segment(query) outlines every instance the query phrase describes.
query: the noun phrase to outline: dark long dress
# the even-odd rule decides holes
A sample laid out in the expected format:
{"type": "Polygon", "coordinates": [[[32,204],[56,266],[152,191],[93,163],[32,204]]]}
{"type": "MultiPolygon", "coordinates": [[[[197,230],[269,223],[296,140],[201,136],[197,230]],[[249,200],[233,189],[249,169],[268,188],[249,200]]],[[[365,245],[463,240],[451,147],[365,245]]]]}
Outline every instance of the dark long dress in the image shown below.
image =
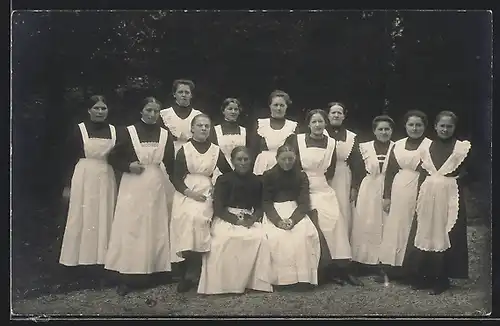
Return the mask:
{"type": "MultiPolygon", "coordinates": [[[[459,207],[458,216],[455,225],[448,234],[451,244],[451,248],[443,252],[435,252],[423,251],[415,247],[414,241],[418,225],[416,218],[414,221],[410,232],[408,246],[403,265],[403,266],[411,276],[440,277],[444,277],[465,279],[468,278],[468,256],[467,233],[467,221],[465,201],[463,194],[463,187],[468,181],[466,177],[466,171],[469,160],[467,157],[456,170],[445,176],[454,177],[458,176],[457,180],[459,193],[459,207]]],[[[433,141],[429,149],[433,163],[438,170],[441,167],[452,153],[457,139],[450,138],[446,140],[437,139],[433,141]]],[[[420,186],[428,175],[426,171],[422,170],[421,177],[419,181],[420,186]]]]}

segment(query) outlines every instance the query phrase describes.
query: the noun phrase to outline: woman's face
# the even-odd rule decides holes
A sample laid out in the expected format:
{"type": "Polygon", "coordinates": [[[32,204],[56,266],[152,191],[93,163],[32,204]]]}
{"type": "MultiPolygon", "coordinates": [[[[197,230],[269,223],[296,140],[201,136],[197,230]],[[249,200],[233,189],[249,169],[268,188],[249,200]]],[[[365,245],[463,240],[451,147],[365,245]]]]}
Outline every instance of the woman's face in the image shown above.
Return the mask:
{"type": "Polygon", "coordinates": [[[344,109],[339,105],[335,105],[330,108],[328,116],[331,125],[337,127],[341,126],[345,118],[344,109]]]}
{"type": "Polygon", "coordinates": [[[421,138],[425,130],[425,125],[421,117],[414,116],[410,116],[407,121],[405,125],[407,136],[413,139],[416,139],[421,138]]]}
{"type": "Polygon", "coordinates": [[[185,84],[179,84],[174,94],[174,97],[176,101],[179,106],[188,107],[190,104],[192,97],[192,93],[189,85],[185,84]]]}
{"type": "Polygon", "coordinates": [[[240,174],[244,174],[248,172],[250,170],[251,162],[250,157],[247,151],[241,150],[236,154],[232,160],[232,163],[236,172],[240,174]]]}
{"type": "Polygon", "coordinates": [[[239,117],[240,111],[239,107],[236,103],[232,102],[231,102],[224,108],[223,113],[224,117],[226,121],[233,122],[237,121],[238,117],[239,117]]]}
{"type": "Polygon", "coordinates": [[[208,138],[211,125],[211,120],[205,117],[198,117],[193,123],[192,129],[191,131],[195,140],[203,142],[204,141],[208,138]]]}
{"type": "Polygon", "coordinates": [[[374,131],[377,141],[378,140],[381,142],[387,142],[391,139],[392,133],[392,128],[389,122],[385,121],[381,121],[379,122],[378,122],[376,127],[374,131]]]}
{"type": "Polygon", "coordinates": [[[159,116],[160,108],[159,104],[155,103],[149,103],[144,106],[144,107],[141,112],[142,118],[145,123],[150,124],[155,124],[159,116]]]}
{"type": "Polygon", "coordinates": [[[296,155],[294,152],[290,151],[286,151],[281,153],[280,153],[278,157],[277,158],[277,162],[282,169],[286,171],[292,169],[295,163],[296,159],[296,155]]]}
{"type": "Polygon", "coordinates": [[[104,102],[100,101],[99,101],[93,105],[88,111],[90,116],[90,120],[96,122],[102,122],[106,120],[108,115],[108,110],[107,106],[104,102]]]}
{"type": "Polygon", "coordinates": [[[448,116],[442,116],[436,124],[435,129],[439,138],[444,139],[448,139],[453,136],[455,129],[455,123],[452,117],[448,116]]]}
{"type": "Polygon", "coordinates": [[[287,106],[285,99],[281,96],[277,96],[272,99],[270,106],[271,113],[271,117],[276,118],[284,118],[286,114],[287,106]]]}
{"type": "Polygon", "coordinates": [[[316,113],[312,115],[308,125],[312,134],[318,136],[323,135],[324,130],[326,126],[326,122],[321,114],[317,113],[316,113]]]}

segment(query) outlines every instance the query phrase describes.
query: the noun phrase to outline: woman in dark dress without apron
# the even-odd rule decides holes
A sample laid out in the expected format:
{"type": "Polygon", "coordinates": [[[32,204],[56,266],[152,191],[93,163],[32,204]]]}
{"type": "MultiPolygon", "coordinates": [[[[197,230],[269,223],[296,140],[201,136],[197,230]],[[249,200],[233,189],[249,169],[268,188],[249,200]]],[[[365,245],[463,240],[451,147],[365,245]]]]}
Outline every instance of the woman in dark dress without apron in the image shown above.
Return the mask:
{"type": "MultiPolygon", "coordinates": [[[[89,119],[78,124],[70,138],[67,150],[67,155],[71,155],[71,160],[77,160],[71,167],[70,185],[64,188],[64,196],[69,198],[69,208],[59,261],[61,265],[70,266],[99,266],[98,271],[100,275],[106,254],[115,205],[116,195],[116,183],[113,168],[108,163],[108,154],[114,148],[116,141],[116,134],[115,127],[107,123],[108,109],[104,96],[97,95],[90,98],[89,119]]],[[[86,274],[86,278],[99,276],[86,274]]],[[[81,271],[88,273],[88,267],[81,271]]]]}
{"type": "Polygon", "coordinates": [[[453,112],[445,111],[439,113],[435,121],[435,128],[437,136],[422,154],[422,167],[423,171],[417,201],[417,217],[410,233],[413,245],[408,247],[408,253],[403,263],[412,273],[415,282],[414,287],[421,289],[430,288],[430,294],[439,294],[447,290],[450,286],[449,278],[468,279],[468,271],[467,225],[464,199],[462,190],[467,172],[467,159],[471,145],[468,140],[460,141],[454,135],[458,117],[453,112]]]}
{"type": "Polygon", "coordinates": [[[174,185],[176,189],[173,202],[171,226],[172,244],[171,248],[172,254],[186,259],[180,266],[181,279],[177,288],[177,292],[187,292],[196,285],[201,272],[202,254],[210,250],[210,225],[213,215],[213,204],[212,200],[213,186],[212,181],[214,172],[217,166],[223,174],[232,171],[231,167],[219,147],[208,140],[211,123],[210,118],[203,113],[193,118],[191,131],[193,136],[177,153],[175,161],[175,172],[174,185]]]}
{"type": "MultiPolygon", "coordinates": [[[[239,100],[235,98],[226,98],[222,104],[222,112],[225,120],[220,124],[216,125],[211,129],[209,139],[213,143],[218,145],[224,154],[228,162],[233,167],[231,161],[231,153],[233,149],[239,146],[243,146],[248,147],[250,142],[248,141],[249,137],[246,128],[238,124],[238,119],[242,111],[242,107],[239,100]]],[[[217,168],[214,174],[214,185],[217,178],[221,173],[217,168]]]]}
{"type": "MultiPolygon", "coordinates": [[[[115,150],[110,154],[110,161],[116,169],[124,172],[120,184],[115,213],[107,255],[105,268],[122,273],[122,281],[117,291],[121,295],[126,295],[135,285],[143,285],[144,278],[135,276],[170,271],[170,241],[166,192],[167,172],[171,179],[173,175],[174,150],[172,137],[168,130],[161,128],[157,123],[161,106],[155,98],[147,98],[141,113],[142,117],[140,121],[126,128],[118,137],[118,144],[115,150]]],[[[151,280],[150,276],[145,278],[151,280]]]]}

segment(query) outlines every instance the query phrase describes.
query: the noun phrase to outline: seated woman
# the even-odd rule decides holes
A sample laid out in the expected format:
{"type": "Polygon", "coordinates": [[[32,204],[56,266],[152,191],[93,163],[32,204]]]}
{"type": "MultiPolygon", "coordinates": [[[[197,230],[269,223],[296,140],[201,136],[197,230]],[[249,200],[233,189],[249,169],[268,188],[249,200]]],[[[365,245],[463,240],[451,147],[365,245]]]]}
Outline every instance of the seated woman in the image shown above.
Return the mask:
{"type": "Polygon", "coordinates": [[[277,163],[274,167],[264,173],[262,177],[263,183],[263,205],[264,215],[262,224],[267,235],[269,247],[271,252],[271,284],[276,285],[290,285],[300,283],[318,285],[318,268],[320,257],[320,238],[314,225],[307,215],[310,211],[309,184],[307,175],[299,170],[296,164],[296,154],[292,146],[285,144],[278,148],[276,157],[277,163]]]}
{"type": "Polygon", "coordinates": [[[230,156],[234,171],[221,175],[217,180],[214,191],[214,217],[211,228],[211,249],[203,257],[202,271],[197,293],[206,294],[241,293],[248,289],[272,292],[273,289],[269,279],[270,253],[265,240],[266,235],[260,222],[263,214],[262,207],[262,185],[259,177],[252,173],[250,154],[247,148],[243,146],[238,146],[233,149],[230,156]]]}

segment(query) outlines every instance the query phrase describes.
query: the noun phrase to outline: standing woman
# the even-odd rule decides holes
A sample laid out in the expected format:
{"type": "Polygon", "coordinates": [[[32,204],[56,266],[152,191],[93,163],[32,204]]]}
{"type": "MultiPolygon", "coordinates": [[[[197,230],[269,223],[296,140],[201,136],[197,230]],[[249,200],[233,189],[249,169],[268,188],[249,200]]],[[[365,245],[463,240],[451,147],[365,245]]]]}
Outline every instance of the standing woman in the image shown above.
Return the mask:
{"type": "Polygon", "coordinates": [[[114,148],[116,141],[116,134],[115,127],[107,123],[108,109],[104,96],[96,95],[90,98],[89,119],[78,124],[71,138],[68,150],[78,162],[72,166],[73,172],[70,185],[64,189],[64,196],[69,197],[69,208],[59,261],[63,265],[67,266],[88,265],[103,265],[108,247],[108,242],[116,199],[116,183],[113,168],[108,163],[108,154],[114,148]]]}
{"type": "Polygon", "coordinates": [[[172,137],[168,130],[161,128],[157,123],[161,106],[159,102],[153,97],[148,97],[145,101],[141,114],[141,120],[133,125],[127,127],[123,134],[118,136],[119,143],[109,160],[119,170],[123,172],[120,184],[116,208],[106,260],[105,268],[123,274],[123,281],[117,290],[120,295],[126,295],[134,286],[138,285],[136,275],[149,275],[156,272],[166,272],[171,270],[170,257],[170,242],[167,205],[166,181],[167,177],[161,165],[163,164],[171,179],[173,175],[174,150],[172,137]]]}
{"type": "MultiPolygon", "coordinates": [[[[238,99],[234,98],[226,98],[222,104],[222,111],[224,118],[224,122],[211,128],[209,139],[214,144],[219,146],[221,150],[224,154],[228,163],[232,166],[231,153],[233,149],[239,146],[249,146],[248,135],[246,129],[238,124],[238,119],[242,111],[241,105],[238,99]]],[[[218,168],[214,174],[214,179],[215,181],[220,174],[218,168]]]]}
{"type": "Polygon", "coordinates": [[[322,109],[315,109],[308,112],[306,122],[309,130],[307,133],[293,134],[288,137],[285,143],[292,145],[297,151],[297,164],[299,169],[305,172],[308,178],[311,208],[317,212],[319,230],[324,236],[330,255],[329,259],[336,262],[337,272],[341,279],[354,285],[362,285],[356,278],[348,273],[347,268],[351,258],[351,249],[349,241],[348,226],[340,210],[335,190],[330,187],[331,182],[335,174],[336,162],[336,140],[324,134],[328,118],[327,114],[322,109]]]}
{"type": "Polygon", "coordinates": [[[379,257],[381,264],[391,266],[402,266],[407,246],[410,229],[415,215],[417,200],[417,190],[420,173],[419,169],[421,162],[421,153],[429,147],[431,140],[424,136],[424,132],[427,125],[427,117],[425,113],[417,110],[413,110],[406,113],[404,118],[407,137],[396,141],[390,155],[384,183],[384,211],[389,214],[383,227],[383,235],[379,257]]]}
{"type": "Polygon", "coordinates": [[[420,187],[417,200],[417,209],[416,228],[410,232],[410,240],[414,233],[414,246],[405,259],[404,264],[412,265],[417,288],[431,288],[430,294],[439,294],[447,290],[450,286],[449,278],[455,278],[468,279],[467,221],[466,223],[465,201],[462,191],[466,175],[467,159],[471,146],[470,142],[457,140],[454,135],[458,118],[452,111],[442,111],[436,117],[435,128],[437,135],[429,147],[424,148],[422,154],[423,182],[420,187]]]}
{"type": "Polygon", "coordinates": [[[177,153],[175,160],[175,174],[174,185],[176,190],[173,200],[171,226],[172,241],[171,245],[172,255],[176,255],[185,259],[181,264],[181,280],[178,284],[177,292],[187,292],[195,285],[200,274],[201,264],[201,254],[210,251],[210,225],[213,214],[212,194],[213,190],[212,177],[217,166],[222,173],[233,171],[219,147],[208,140],[211,123],[210,118],[204,114],[200,114],[193,118],[191,131],[193,136],[177,153]]]}
{"type": "Polygon", "coordinates": [[[276,163],[276,149],[281,146],[289,135],[298,131],[298,126],[297,122],[285,118],[286,112],[288,107],[292,102],[288,94],[280,90],[274,90],[269,97],[269,105],[271,113],[271,118],[257,119],[257,127],[253,137],[253,151],[256,156],[254,167],[254,174],[259,175],[273,167],[276,163]]]}
{"type": "Polygon", "coordinates": [[[273,288],[269,280],[270,254],[266,241],[266,235],[260,222],[263,216],[262,203],[262,184],[260,180],[251,170],[251,158],[248,148],[241,146],[232,149],[231,158],[234,171],[221,175],[217,180],[214,191],[214,218],[211,229],[211,240],[210,251],[203,256],[202,273],[197,293],[208,294],[235,293],[242,293],[247,289],[272,292],[273,288]]]}
{"type": "Polygon", "coordinates": [[[351,242],[352,254],[353,260],[363,264],[375,266],[379,264],[379,248],[382,241],[383,226],[387,215],[383,209],[383,195],[385,175],[389,159],[390,152],[394,144],[391,140],[394,124],[393,120],[389,116],[384,115],[375,117],[372,123],[372,129],[376,139],[368,142],[360,143],[360,152],[364,162],[366,175],[362,180],[359,190],[356,206],[353,216],[353,226],[351,242]]]}
{"type": "Polygon", "coordinates": [[[311,214],[309,190],[309,182],[306,174],[299,169],[296,163],[296,152],[292,146],[286,144],[278,147],[276,156],[277,164],[263,174],[263,205],[264,215],[262,224],[266,233],[271,254],[271,284],[276,285],[290,285],[300,283],[312,285],[318,285],[318,268],[321,252],[319,235],[314,224],[307,215],[311,214]]]}
{"type": "Polygon", "coordinates": [[[359,165],[362,161],[361,155],[359,151],[359,144],[357,136],[354,132],[346,129],[343,124],[347,114],[347,110],[344,104],[337,102],[332,102],[328,104],[329,109],[328,116],[330,124],[326,128],[328,135],[336,140],[336,162],[335,173],[329,185],[335,190],[339,204],[340,210],[348,227],[348,235],[351,236],[352,224],[352,210],[358,193],[359,185],[361,181],[357,173],[352,173],[359,170],[359,165]]]}

